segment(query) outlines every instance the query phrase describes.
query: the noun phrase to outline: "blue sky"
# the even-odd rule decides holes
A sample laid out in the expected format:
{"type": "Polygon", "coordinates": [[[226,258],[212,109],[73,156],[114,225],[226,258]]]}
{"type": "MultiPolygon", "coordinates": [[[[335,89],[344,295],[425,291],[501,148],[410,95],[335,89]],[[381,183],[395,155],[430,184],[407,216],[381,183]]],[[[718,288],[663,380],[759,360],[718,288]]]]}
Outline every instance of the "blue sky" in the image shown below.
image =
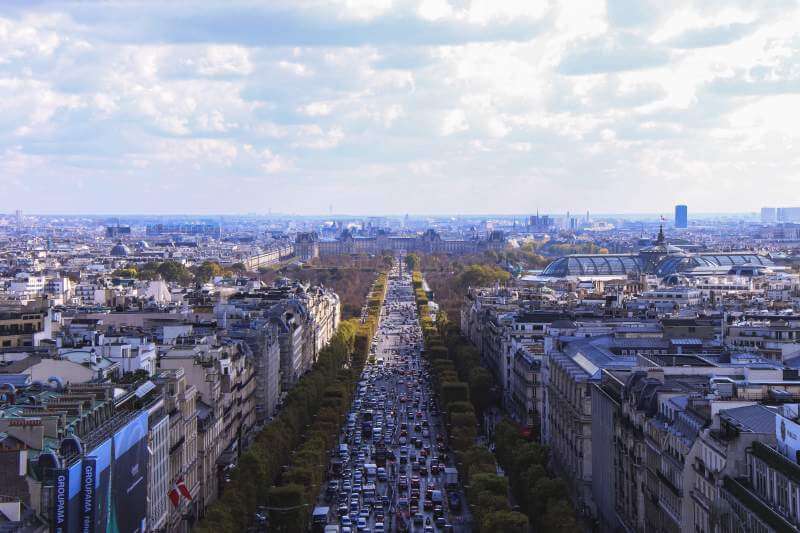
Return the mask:
{"type": "Polygon", "coordinates": [[[103,213],[327,213],[331,204],[335,213],[427,213],[624,212],[670,212],[674,203],[687,203],[694,212],[754,211],[763,205],[798,204],[800,121],[800,6],[785,0],[560,1],[444,0],[300,0],[289,2],[55,2],[18,0],[0,5],[0,211],[103,213]]]}

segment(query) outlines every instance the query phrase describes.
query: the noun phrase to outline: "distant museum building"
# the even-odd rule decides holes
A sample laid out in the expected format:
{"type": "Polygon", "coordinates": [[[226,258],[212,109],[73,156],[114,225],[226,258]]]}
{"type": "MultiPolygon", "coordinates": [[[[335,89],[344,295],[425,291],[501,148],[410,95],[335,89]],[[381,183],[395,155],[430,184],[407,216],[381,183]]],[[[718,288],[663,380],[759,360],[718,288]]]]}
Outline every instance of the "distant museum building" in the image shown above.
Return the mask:
{"type": "Polygon", "coordinates": [[[636,254],[617,254],[571,255],[559,258],[550,263],[541,273],[541,278],[572,278],[576,279],[601,278],[615,278],[645,275],[654,275],[660,278],[669,278],[675,276],[701,276],[733,274],[746,275],[757,275],[766,269],[775,269],[775,264],[768,258],[752,251],[730,252],[708,252],[692,253],[666,242],[662,228],[654,245],[642,249],[636,254]]]}
{"type": "Polygon", "coordinates": [[[501,231],[492,231],[486,239],[443,239],[434,229],[428,229],[422,235],[402,236],[391,235],[385,232],[379,232],[375,236],[365,237],[353,236],[350,231],[344,230],[336,240],[321,240],[316,232],[298,233],[295,242],[295,253],[299,259],[304,261],[323,256],[351,254],[378,254],[385,250],[398,251],[432,253],[461,254],[477,253],[488,250],[503,250],[507,242],[505,234],[501,231]]]}

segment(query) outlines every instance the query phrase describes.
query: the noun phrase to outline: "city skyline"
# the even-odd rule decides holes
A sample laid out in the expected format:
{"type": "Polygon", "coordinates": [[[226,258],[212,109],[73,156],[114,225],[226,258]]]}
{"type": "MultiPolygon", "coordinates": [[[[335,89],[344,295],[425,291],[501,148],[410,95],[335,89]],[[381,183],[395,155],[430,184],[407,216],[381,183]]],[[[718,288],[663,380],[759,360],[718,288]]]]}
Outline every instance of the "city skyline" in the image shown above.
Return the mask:
{"type": "MultiPolygon", "coordinates": [[[[389,212],[373,213],[345,212],[315,212],[303,213],[281,212],[163,212],[80,212],[76,211],[30,212],[20,210],[20,216],[56,218],[61,217],[78,217],[118,219],[161,219],[166,220],[230,218],[297,219],[320,220],[342,220],[360,218],[401,218],[409,216],[415,219],[434,218],[496,218],[506,220],[517,218],[521,221],[538,213],[557,219],[574,218],[581,220],[586,218],[587,212],[578,208],[559,212],[553,211],[533,210],[526,212],[507,213],[495,212],[438,212],[422,213],[389,212]]],[[[644,212],[640,211],[622,212],[588,212],[590,219],[621,219],[651,221],[672,223],[674,206],[661,211],[644,212]]],[[[756,219],[760,217],[759,209],[779,209],[774,207],[764,207],[751,211],[690,212],[688,220],[724,218],[756,219]]],[[[0,217],[16,217],[16,210],[0,213],[0,217]]]]}

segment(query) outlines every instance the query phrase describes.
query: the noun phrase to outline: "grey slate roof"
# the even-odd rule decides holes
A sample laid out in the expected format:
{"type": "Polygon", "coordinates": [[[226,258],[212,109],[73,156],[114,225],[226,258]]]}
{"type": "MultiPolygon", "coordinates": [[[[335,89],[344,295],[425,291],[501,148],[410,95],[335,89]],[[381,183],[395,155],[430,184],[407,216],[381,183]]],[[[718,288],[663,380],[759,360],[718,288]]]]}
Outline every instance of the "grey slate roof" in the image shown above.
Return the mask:
{"type": "Polygon", "coordinates": [[[775,417],[778,416],[774,411],[763,405],[750,405],[736,408],[721,410],[719,415],[726,418],[745,431],[756,433],[771,434],[775,434],[775,417]]]}

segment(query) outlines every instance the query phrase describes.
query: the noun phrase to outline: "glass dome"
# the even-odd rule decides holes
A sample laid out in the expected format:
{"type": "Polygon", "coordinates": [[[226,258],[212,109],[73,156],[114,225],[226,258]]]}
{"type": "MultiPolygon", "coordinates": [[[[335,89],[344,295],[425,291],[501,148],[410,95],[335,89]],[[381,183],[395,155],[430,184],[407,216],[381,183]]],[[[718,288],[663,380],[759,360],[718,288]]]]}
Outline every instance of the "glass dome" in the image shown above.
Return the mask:
{"type": "Polygon", "coordinates": [[[628,255],[573,255],[557,259],[548,265],[542,272],[542,276],[561,277],[586,276],[626,276],[630,273],[639,274],[640,270],[636,256],[628,255]]]}

